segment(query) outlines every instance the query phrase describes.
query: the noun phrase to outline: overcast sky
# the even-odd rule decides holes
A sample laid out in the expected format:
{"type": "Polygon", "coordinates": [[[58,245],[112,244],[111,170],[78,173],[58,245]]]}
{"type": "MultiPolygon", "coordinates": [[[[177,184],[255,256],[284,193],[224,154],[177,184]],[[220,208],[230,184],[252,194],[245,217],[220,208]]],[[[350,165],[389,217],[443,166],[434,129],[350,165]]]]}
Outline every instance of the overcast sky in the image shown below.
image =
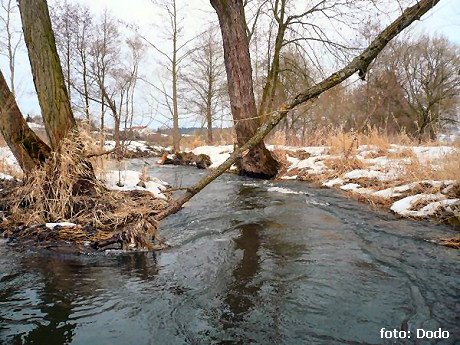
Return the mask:
{"type": "MultiPolygon", "coordinates": [[[[155,16],[155,8],[149,0],[76,0],[87,5],[97,14],[108,8],[114,16],[129,22],[137,23],[145,32],[150,32],[151,39],[155,39],[156,34],[160,40],[160,32],[152,26],[155,16]]],[[[415,24],[413,29],[419,33],[430,35],[443,35],[460,45],[460,0],[441,0],[436,7],[423,17],[421,21],[415,24]]],[[[17,59],[16,71],[16,86],[18,102],[23,113],[39,114],[40,112],[33,86],[27,55],[24,46],[17,59]]],[[[190,1],[178,1],[187,4],[185,20],[184,24],[186,31],[193,34],[199,31],[205,22],[218,20],[208,0],[192,0],[190,1]]],[[[0,68],[7,79],[9,75],[7,61],[4,57],[0,56],[0,68]]],[[[49,0],[50,5],[60,0],[49,0]]],[[[150,125],[155,128],[159,124],[154,122],[150,125]]]]}

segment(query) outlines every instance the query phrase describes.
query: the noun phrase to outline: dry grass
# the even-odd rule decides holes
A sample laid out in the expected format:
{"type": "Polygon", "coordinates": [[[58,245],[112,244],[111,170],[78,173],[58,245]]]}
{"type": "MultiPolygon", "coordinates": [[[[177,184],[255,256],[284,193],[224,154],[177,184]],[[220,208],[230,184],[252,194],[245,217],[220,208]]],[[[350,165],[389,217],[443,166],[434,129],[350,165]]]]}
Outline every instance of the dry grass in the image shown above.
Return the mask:
{"type": "Polygon", "coordinates": [[[9,223],[1,225],[12,237],[35,239],[39,241],[52,239],[60,241],[64,240],[79,243],[85,241],[96,242],[116,235],[120,242],[126,245],[132,244],[135,248],[151,248],[150,242],[152,238],[158,238],[158,227],[153,217],[168,206],[168,202],[153,197],[150,193],[133,191],[129,192],[110,191],[100,182],[96,179],[92,170],[88,168],[88,162],[85,158],[86,150],[81,138],[72,133],[70,138],[64,139],[60,153],[53,153],[44,165],[29,174],[23,185],[4,193],[0,207],[8,212],[9,223]],[[53,231],[43,227],[43,223],[65,222],[63,221],[84,225],[71,229],[61,229],[53,231]],[[13,233],[14,225],[25,225],[18,233],[13,233]]]}
{"type": "Polygon", "coordinates": [[[0,172],[14,177],[18,179],[22,179],[23,178],[23,174],[15,169],[15,167],[9,165],[4,162],[5,161],[0,159],[0,172]]]}
{"type": "Polygon", "coordinates": [[[455,151],[448,155],[441,161],[440,168],[435,171],[435,175],[440,179],[445,180],[453,180],[460,184],[460,145],[457,145],[455,151]]]}
{"type": "Polygon", "coordinates": [[[348,157],[356,155],[356,150],[359,145],[358,137],[350,133],[346,133],[341,131],[336,131],[327,137],[327,145],[330,149],[330,153],[334,155],[340,155],[348,157]]]}
{"type": "Polygon", "coordinates": [[[351,171],[359,169],[364,169],[368,166],[362,161],[353,156],[351,156],[348,158],[343,157],[337,158],[332,158],[324,160],[324,164],[330,169],[334,170],[335,173],[340,175],[345,173],[351,171]]]}
{"type": "Polygon", "coordinates": [[[381,197],[370,194],[361,194],[353,192],[346,192],[346,196],[347,195],[361,202],[369,204],[372,208],[377,209],[382,209],[382,208],[386,209],[390,208],[394,201],[390,198],[381,197]]]}
{"type": "MultiPolygon", "coordinates": [[[[307,132],[303,143],[301,137],[289,134],[289,138],[286,138],[286,133],[281,130],[270,134],[266,140],[267,143],[275,145],[310,146],[331,146],[331,150],[336,153],[346,152],[353,144],[358,145],[372,145],[383,150],[387,150],[391,144],[406,145],[406,146],[417,145],[418,143],[404,133],[390,135],[379,129],[374,127],[367,127],[365,130],[358,133],[344,131],[341,127],[326,126],[307,132]]],[[[438,142],[429,142],[426,146],[436,146],[441,144],[438,142]]]]}
{"type": "Polygon", "coordinates": [[[416,181],[431,180],[443,181],[444,180],[451,180],[456,182],[460,182],[460,147],[453,151],[453,152],[433,161],[420,162],[415,155],[406,154],[410,159],[410,163],[404,164],[402,171],[403,175],[402,180],[407,183],[416,181]]]}
{"type": "Polygon", "coordinates": [[[440,244],[444,246],[456,249],[460,249],[460,235],[452,238],[442,239],[440,240],[440,244]]]}

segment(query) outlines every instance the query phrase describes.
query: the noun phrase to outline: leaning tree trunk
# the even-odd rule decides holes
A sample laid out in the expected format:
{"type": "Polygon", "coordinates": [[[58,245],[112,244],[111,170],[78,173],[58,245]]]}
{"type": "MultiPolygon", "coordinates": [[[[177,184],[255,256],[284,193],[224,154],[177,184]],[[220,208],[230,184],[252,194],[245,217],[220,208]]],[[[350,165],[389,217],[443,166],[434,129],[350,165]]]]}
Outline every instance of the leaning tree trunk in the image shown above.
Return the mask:
{"type": "Polygon", "coordinates": [[[51,151],[47,144],[42,141],[28,126],[22,115],[13,95],[10,91],[1,71],[0,72],[0,130],[5,140],[25,174],[29,172],[36,166],[44,162],[49,155],[51,151]]]}
{"type": "MultiPolygon", "coordinates": [[[[210,0],[218,16],[223,39],[224,57],[227,75],[229,93],[238,146],[243,146],[250,138],[254,136],[258,129],[257,112],[253,89],[252,72],[249,49],[249,42],[245,27],[245,21],[243,4],[241,0],[210,0]]],[[[256,177],[271,178],[278,173],[279,164],[265,147],[265,143],[261,142],[252,148],[242,157],[240,174],[256,177]]]]}
{"type": "Polygon", "coordinates": [[[61,141],[76,124],[72,111],[59,57],[57,51],[46,0],[18,0],[25,40],[28,51],[29,58],[35,86],[47,134],[49,138],[52,149],[57,150],[61,141]]]}

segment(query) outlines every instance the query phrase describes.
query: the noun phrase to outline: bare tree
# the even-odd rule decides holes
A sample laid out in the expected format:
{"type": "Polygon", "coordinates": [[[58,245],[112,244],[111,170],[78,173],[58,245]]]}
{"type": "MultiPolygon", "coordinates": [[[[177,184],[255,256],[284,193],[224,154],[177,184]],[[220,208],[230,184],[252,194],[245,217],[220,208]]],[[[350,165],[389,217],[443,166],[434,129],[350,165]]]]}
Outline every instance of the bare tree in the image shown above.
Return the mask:
{"type": "Polygon", "coordinates": [[[75,53],[74,49],[76,16],[75,15],[77,11],[76,5],[73,5],[66,0],[63,2],[57,2],[56,5],[51,12],[52,21],[54,26],[58,30],[54,30],[55,34],[55,40],[57,49],[63,62],[62,67],[66,83],[68,95],[71,97],[72,74],[72,61],[74,58],[75,53]]]}
{"type": "Polygon", "coordinates": [[[120,40],[120,35],[115,21],[106,9],[101,17],[100,22],[95,25],[95,29],[98,34],[95,39],[91,44],[90,50],[91,54],[90,71],[91,77],[97,86],[98,91],[98,95],[93,98],[101,105],[100,122],[100,141],[101,149],[104,145],[105,117],[105,113],[107,106],[111,111],[116,125],[120,123],[116,104],[113,98],[116,91],[112,84],[112,90],[109,89],[110,76],[116,68],[118,63],[120,40]]]}
{"type": "Polygon", "coordinates": [[[89,58],[91,43],[93,42],[95,34],[92,19],[92,15],[88,7],[79,5],[77,5],[75,17],[76,23],[75,41],[76,59],[76,69],[79,75],[81,75],[81,86],[76,86],[81,88],[82,92],[79,92],[83,99],[84,112],[87,122],[90,122],[90,115],[91,83],[89,73],[90,75],[90,56],[89,58]]]}
{"type": "Polygon", "coordinates": [[[183,28],[181,14],[181,10],[178,5],[178,1],[174,0],[151,0],[154,5],[160,10],[161,15],[167,18],[167,24],[162,27],[166,35],[166,39],[172,47],[169,50],[161,48],[158,44],[154,43],[145,36],[139,36],[143,39],[166,61],[165,65],[169,78],[170,86],[163,83],[161,87],[149,82],[162,96],[165,102],[159,102],[164,105],[172,120],[173,124],[173,147],[176,152],[180,150],[180,144],[181,136],[179,128],[179,93],[178,95],[180,67],[192,50],[186,50],[188,43],[195,38],[183,41],[183,28]]]}
{"type": "Polygon", "coordinates": [[[56,41],[58,52],[63,62],[64,60],[63,68],[67,86],[74,111],[81,111],[88,122],[90,121],[90,106],[92,82],[90,78],[90,48],[94,39],[94,29],[92,21],[92,14],[87,6],[71,3],[66,1],[62,3],[57,3],[51,10],[51,17],[56,34],[56,41]]]}
{"type": "MultiPolygon", "coordinates": [[[[177,200],[167,209],[156,216],[156,219],[160,220],[179,211],[183,205],[215,179],[226,171],[246,152],[260,143],[277,125],[281,121],[286,117],[288,113],[300,105],[315,99],[324,92],[338,85],[346,80],[355,73],[367,70],[370,64],[393,38],[417,20],[437,4],[440,0],[421,0],[415,5],[404,10],[402,14],[379,34],[362,53],[354,58],[342,68],[320,82],[306,89],[298,94],[283,106],[269,119],[256,132],[243,146],[237,148],[227,160],[223,163],[213,172],[204,177],[197,183],[187,189],[186,193],[177,200]]],[[[225,7],[221,7],[218,11],[223,11],[229,13],[225,7]]],[[[226,4],[218,3],[216,7],[226,4]]],[[[224,38],[229,34],[224,34],[224,38]]],[[[218,17],[226,15],[225,13],[218,17]]]]}
{"type": "Polygon", "coordinates": [[[129,63],[126,67],[125,76],[127,80],[126,91],[126,97],[124,115],[124,134],[123,141],[127,140],[127,134],[129,130],[131,130],[133,124],[135,112],[134,106],[135,100],[135,94],[137,83],[139,79],[139,67],[142,59],[145,53],[145,46],[142,40],[137,36],[126,40],[129,51],[129,63]]]}
{"type": "Polygon", "coordinates": [[[181,77],[187,85],[187,89],[184,90],[187,110],[198,115],[205,120],[207,129],[207,144],[213,144],[213,123],[219,108],[225,107],[225,99],[224,95],[227,91],[226,83],[224,78],[225,72],[221,42],[217,38],[217,28],[210,25],[197,41],[190,57],[190,62],[186,69],[187,71],[182,74],[181,77]]]}
{"type": "Polygon", "coordinates": [[[400,81],[405,92],[405,96],[412,111],[413,120],[417,127],[417,139],[422,140],[425,136],[432,140],[436,138],[439,128],[443,122],[451,121],[455,117],[460,91],[460,47],[450,43],[444,38],[434,38],[422,37],[415,42],[400,42],[399,50],[401,54],[400,81]]]}
{"type": "Polygon", "coordinates": [[[15,68],[16,54],[19,47],[22,41],[22,32],[14,28],[13,22],[13,18],[16,12],[17,8],[13,0],[1,0],[2,14],[0,17],[0,30],[4,33],[4,37],[0,37],[0,55],[4,55],[8,58],[10,74],[10,83],[11,93],[15,96],[15,85],[14,81],[15,77],[15,68]]]}

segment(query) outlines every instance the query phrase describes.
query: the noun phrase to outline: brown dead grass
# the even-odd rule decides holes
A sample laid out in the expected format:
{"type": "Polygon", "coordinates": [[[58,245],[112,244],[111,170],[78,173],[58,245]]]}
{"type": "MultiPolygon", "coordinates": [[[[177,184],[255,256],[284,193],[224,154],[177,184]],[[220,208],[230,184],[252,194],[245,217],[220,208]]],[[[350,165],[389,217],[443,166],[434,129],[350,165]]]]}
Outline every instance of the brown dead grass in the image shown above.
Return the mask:
{"type": "Polygon", "coordinates": [[[17,171],[15,168],[7,164],[2,160],[0,158],[0,172],[15,177],[13,178],[22,179],[23,177],[23,176],[22,172],[17,171]]]}
{"type": "Polygon", "coordinates": [[[364,169],[368,166],[362,161],[353,156],[351,156],[348,158],[343,157],[337,158],[332,158],[324,160],[324,164],[330,169],[334,170],[335,174],[343,174],[350,171],[358,169],[364,169]]]}
{"type": "Polygon", "coordinates": [[[460,249],[460,235],[452,238],[442,239],[441,238],[440,244],[444,246],[456,249],[460,249]]]}
{"type": "Polygon", "coordinates": [[[440,181],[445,180],[452,180],[456,182],[460,182],[460,149],[458,148],[453,152],[435,161],[420,162],[414,154],[410,158],[410,163],[404,165],[403,178],[405,182],[410,182],[428,180],[436,180],[440,181]]]}
{"type": "MultiPolygon", "coordinates": [[[[158,227],[154,219],[155,215],[168,206],[168,202],[154,198],[149,192],[122,192],[109,190],[100,182],[96,179],[85,158],[86,154],[85,146],[81,143],[81,138],[72,133],[70,138],[64,139],[60,153],[53,153],[44,165],[29,174],[23,185],[7,192],[2,198],[1,207],[8,212],[8,223],[6,229],[13,229],[15,225],[24,224],[22,230],[14,236],[21,238],[32,238],[38,240],[47,240],[49,236],[54,240],[63,240],[79,243],[83,241],[98,241],[117,234],[121,242],[128,244],[132,244],[137,248],[150,248],[150,239],[158,237],[158,227]],[[64,229],[53,231],[43,227],[44,223],[65,222],[81,224],[72,230],[64,229]],[[91,232],[85,231],[80,226],[90,226],[91,232]]],[[[5,223],[0,227],[5,229],[5,223]]]]}
{"type": "Polygon", "coordinates": [[[359,201],[370,205],[372,208],[377,209],[389,209],[393,203],[394,201],[393,199],[389,198],[381,197],[369,194],[361,194],[354,192],[350,191],[352,192],[346,192],[345,194],[359,201]]]}

